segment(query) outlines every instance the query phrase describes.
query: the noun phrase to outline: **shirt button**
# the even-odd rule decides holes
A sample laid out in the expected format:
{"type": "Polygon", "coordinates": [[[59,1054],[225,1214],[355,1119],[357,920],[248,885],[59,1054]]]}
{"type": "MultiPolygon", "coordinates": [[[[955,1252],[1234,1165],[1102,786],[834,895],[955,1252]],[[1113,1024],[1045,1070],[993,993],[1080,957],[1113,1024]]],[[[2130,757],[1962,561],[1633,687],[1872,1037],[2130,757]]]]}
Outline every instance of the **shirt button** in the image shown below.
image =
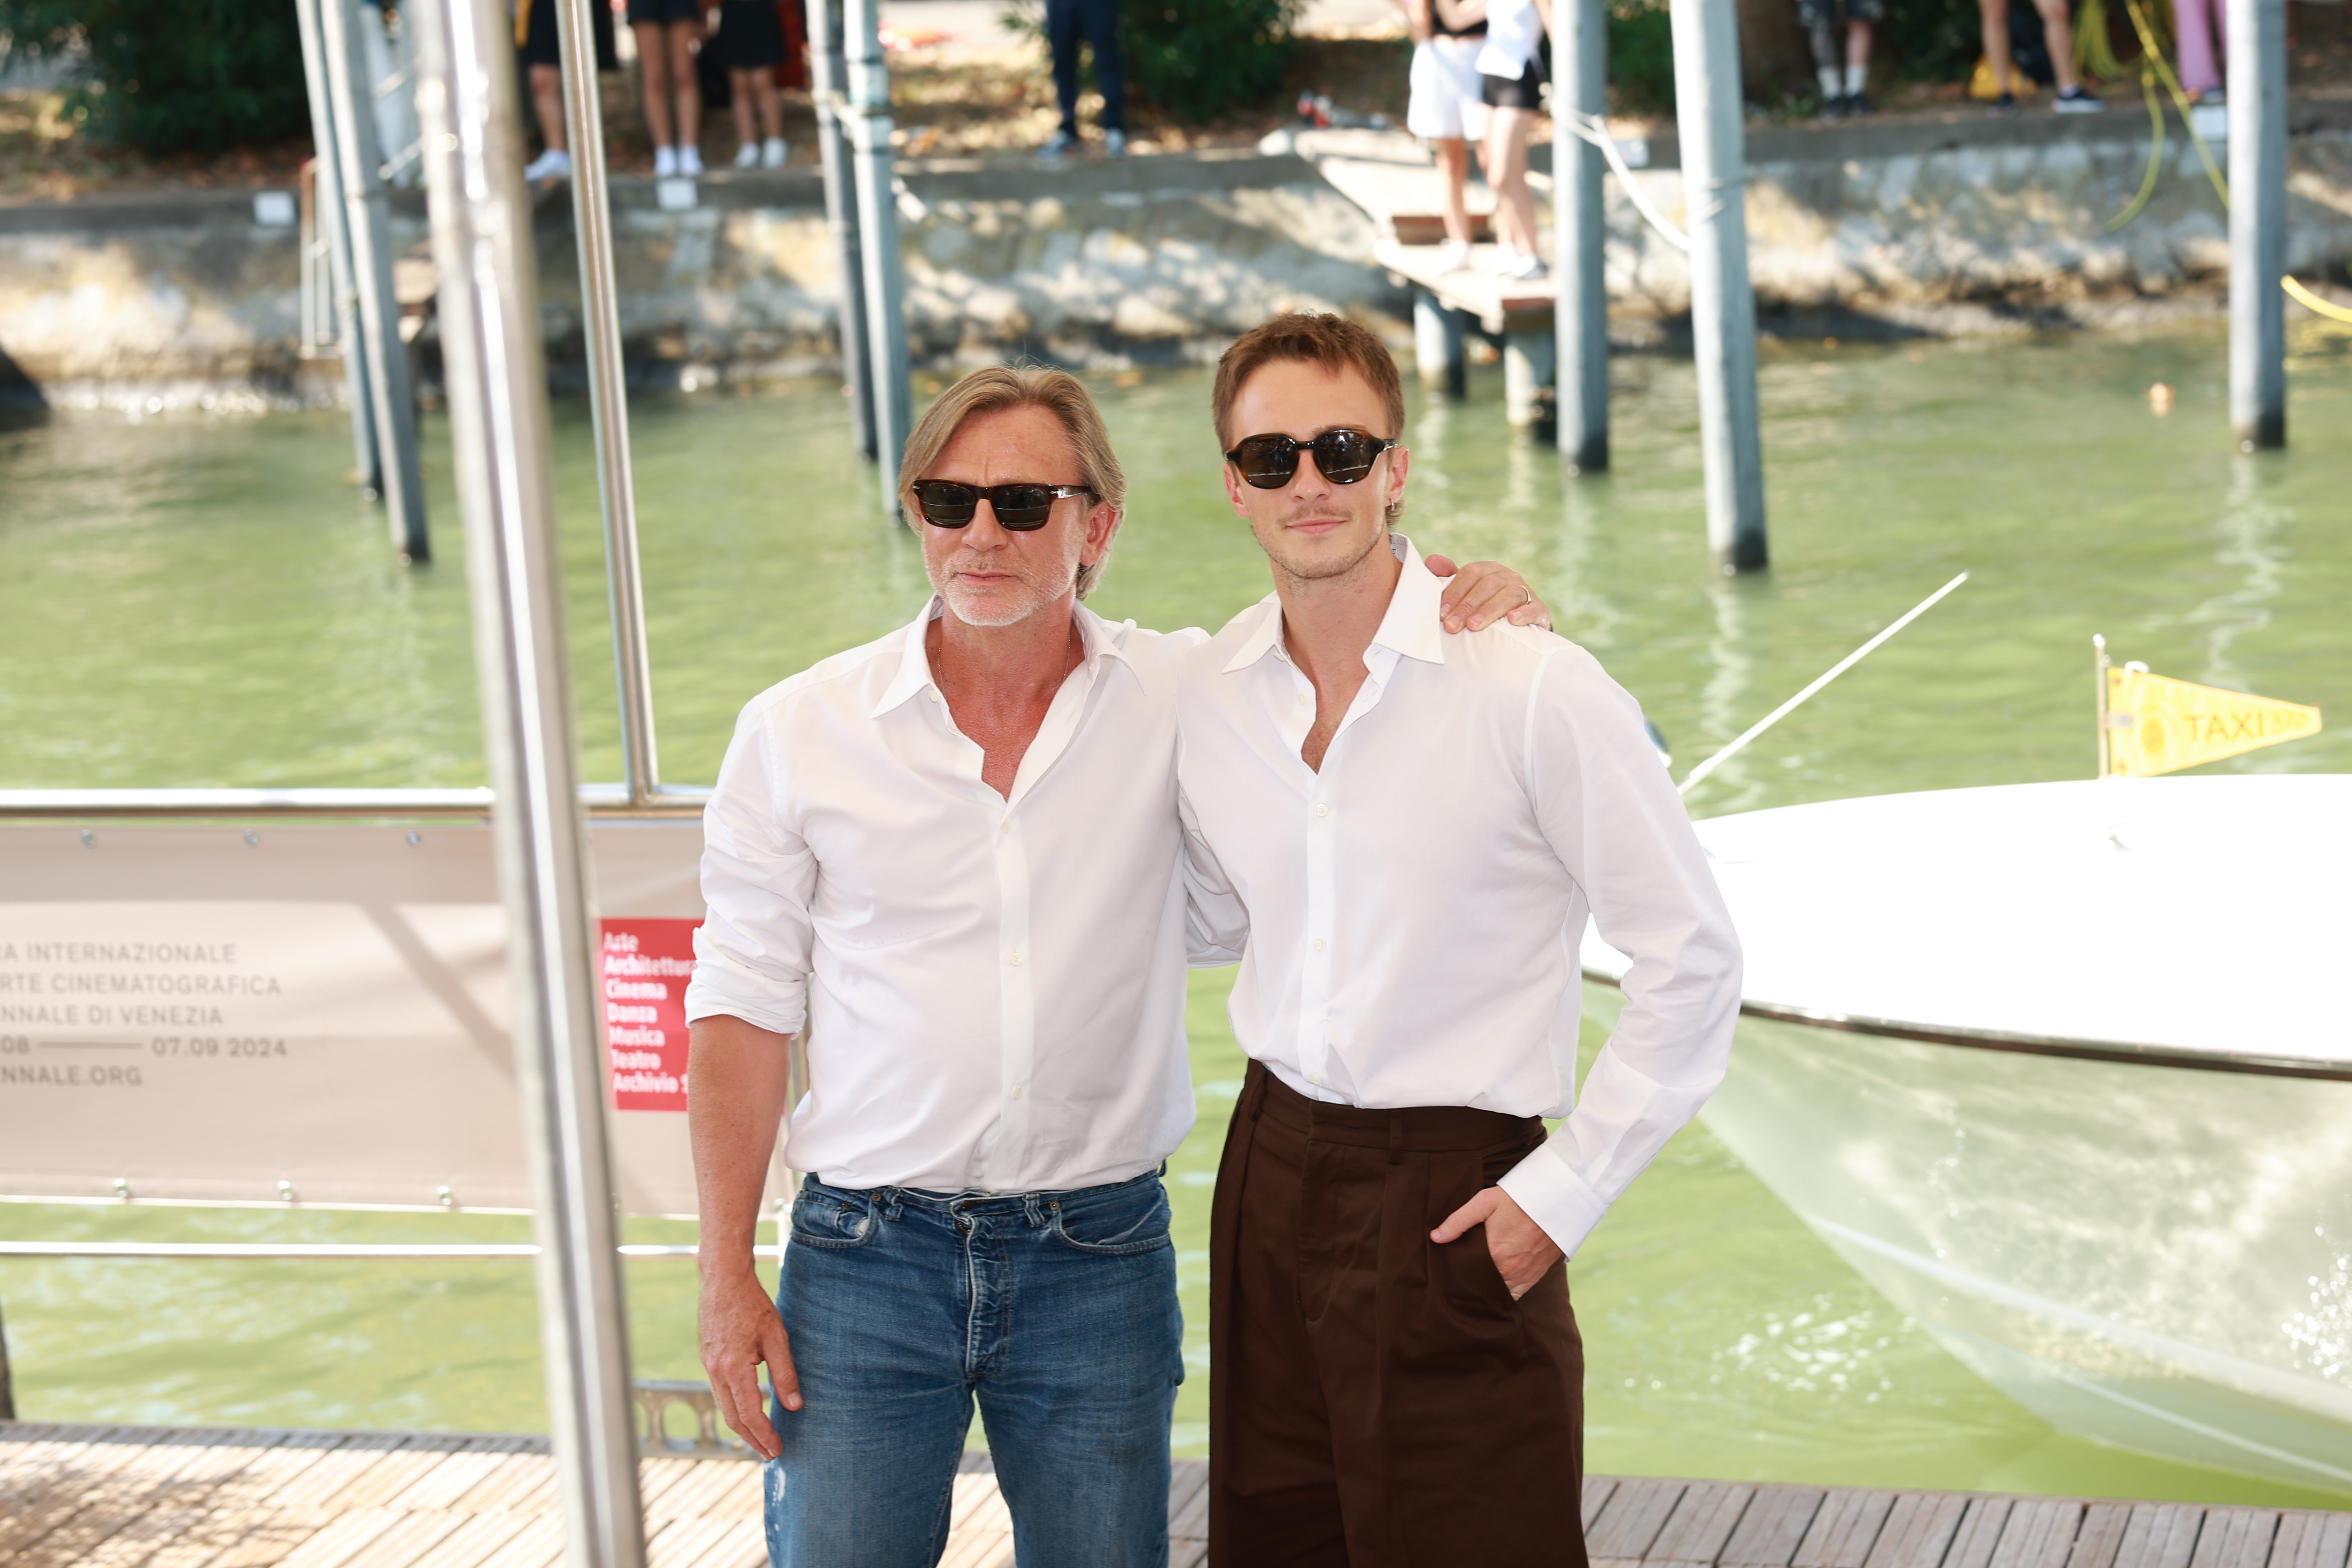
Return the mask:
{"type": "Polygon", "coordinates": [[[1325,951],[1327,946],[1325,939],[1318,937],[1314,939],[1311,943],[1312,950],[1318,952],[1325,951]]]}
{"type": "Polygon", "coordinates": [[[1024,962],[1021,952],[1015,952],[1010,955],[1009,963],[1013,966],[1018,966],[1024,962]]]}
{"type": "Polygon", "coordinates": [[[1310,1083],[1317,1087],[1321,1087],[1325,1086],[1325,1080],[1320,1074],[1310,1074],[1309,1079],[1310,1083]]]}
{"type": "Polygon", "coordinates": [[[1011,825],[1008,820],[1000,824],[1000,833],[1004,834],[1009,834],[1011,829],[1011,825]]]}
{"type": "Polygon", "coordinates": [[[1298,693],[1295,699],[1295,703],[1302,705],[1307,703],[1310,700],[1307,693],[1298,693]]]}
{"type": "Polygon", "coordinates": [[[1014,1100],[1020,1100],[1024,1098],[1024,1090],[1021,1087],[1017,1087],[1013,1089],[1011,1098],[1014,1100]]]}
{"type": "Polygon", "coordinates": [[[1325,804],[1318,804],[1314,806],[1314,814],[1318,818],[1328,817],[1330,814],[1330,807],[1325,804]]]}

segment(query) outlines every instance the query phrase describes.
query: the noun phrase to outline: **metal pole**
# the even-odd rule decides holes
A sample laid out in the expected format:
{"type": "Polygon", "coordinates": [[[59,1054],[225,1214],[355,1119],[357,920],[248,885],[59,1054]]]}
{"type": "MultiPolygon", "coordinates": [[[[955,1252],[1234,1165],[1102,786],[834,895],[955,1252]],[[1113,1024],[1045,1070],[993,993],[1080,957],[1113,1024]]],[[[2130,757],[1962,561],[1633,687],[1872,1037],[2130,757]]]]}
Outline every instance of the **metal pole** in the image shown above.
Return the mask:
{"type": "Polygon", "coordinates": [[[411,0],[418,27],[419,92],[457,488],[466,532],[480,696],[497,809],[492,817],[508,935],[516,1053],[533,1174],[541,1328],[553,1439],[572,1568],[643,1568],[646,1560],[606,1100],[605,1049],[594,970],[592,871],[579,805],[530,210],[522,187],[516,66],[505,0],[411,0]]]}
{"type": "Polygon", "coordinates": [[[382,478],[366,363],[366,346],[359,329],[356,297],[320,12],[320,0],[297,0],[298,21],[316,155],[313,212],[327,244],[341,356],[352,428],[356,471],[361,488],[373,499],[382,495],[382,478]]]}
{"type": "Polygon", "coordinates": [[[1693,333],[1698,383],[1708,540],[1718,565],[1726,574],[1763,569],[1769,563],[1755,367],[1755,306],[1748,271],[1744,208],[1744,136],[1735,0],[1670,0],[1677,99],[1677,120],[1690,240],[1693,333]]]}
{"type": "Polygon", "coordinates": [[[898,518],[897,472],[911,426],[908,349],[903,310],[903,278],[898,226],[887,65],[879,40],[879,0],[845,0],[849,129],[855,151],[856,184],[871,360],[875,449],[886,513],[898,518]]]}
{"type": "Polygon", "coordinates": [[[2230,192],[2230,392],[2233,435],[2242,452],[2285,445],[2285,386],[2283,292],[2286,144],[2285,23],[2284,0],[2226,0],[2230,48],[2227,60],[2228,170],[2230,192]]]}
{"type": "Polygon", "coordinates": [[[399,311],[394,289],[388,199],[382,177],[372,91],[367,90],[364,43],[354,12],[362,0],[321,0],[320,17],[341,175],[370,384],[384,499],[395,545],[406,561],[422,563],[430,556],[417,439],[415,410],[406,349],[399,335],[399,311]]]}
{"type": "Polygon", "coordinates": [[[1560,22],[1555,36],[1555,96],[1566,95],[1565,114],[1556,106],[1553,153],[1556,260],[1558,270],[1556,380],[1559,448],[1569,475],[1603,473],[1609,466],[1607,296],[1604,266],[1605,225],[1601,151],[1569,128],[1586,118],[1605,131],[1607,52],[1605,0],[1555,0],[1560,22]]]}
{"type": "Polygon", "coordinates": [[[2111,742],[2107,696],[2109,661],[2103,635],[2095,634],[2093,637],[2095,704],[2095,709],[2097,742],[2097,776],[2103,779],[2111,774],[2111,742]]]}
{"type": "Polygon", "coordinates": [[[620,326],[591,5],[604,0],[559,0],[557,22],[565,110],[574,168],[571,180],[606,565],[625,786],[631,805],[648,804],[658,786],[658,765],[633,481],[625,366],[620,326]]]}
{"type": "Polygon", "coordinates": [[[871,395],[873,354],[868,341],[862,253],[846,111],[844,105],[846,73],[841,0],[809,0],[806,19],[828,225],[837,247],[842,281],[839,330],[845,395],[852,407],[854,435],[858,450],[869,462],[877,457],[871,395]]]}

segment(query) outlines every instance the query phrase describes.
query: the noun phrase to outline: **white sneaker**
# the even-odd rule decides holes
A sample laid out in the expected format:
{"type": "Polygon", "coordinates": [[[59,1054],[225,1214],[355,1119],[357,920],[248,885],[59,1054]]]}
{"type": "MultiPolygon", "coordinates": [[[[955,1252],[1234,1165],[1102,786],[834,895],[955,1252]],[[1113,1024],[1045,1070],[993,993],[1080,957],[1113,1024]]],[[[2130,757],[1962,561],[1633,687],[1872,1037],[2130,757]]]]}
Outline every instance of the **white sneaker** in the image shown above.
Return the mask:
{"type": "Polygon", "coordinates": [[[1548,276],[1548,269],[1538,256],[1514,252],[1507,266],[1498,268],[1499,275],[1511,280],[1527,281],[1540,280],[1548,276]]]}
{"type": "Polygon", "coordinates": [[[677,174],[686,177],[699,177],[706,172],[698,146],[688,144],[677,150],[677,174]]]}
{"type": "Polygon", "coordinates": [[[1493,275],[1509,277],[1520,259],[1520,254],[1512,247],[1498,241],[1493,251],[1482,264],[1480,269],[1493,275]]]}
{"type": "Polygon", "coordinates": [[[761,148],[761,166],[769,169],[777,169],[786,166],[789,155],[788,145],[782,137],[772,137],[765,140],[761,148]]]}
{"type": "Polygon", "coordinates": [[[748,170],[758,166],[761,157],[759,145],[751,142],[745,142],[740,145],[733,162],[735,168],[748,170]]]}
{"type": "Polygon", "coordinates": [[[678,173],[678,163],[677,153],[673,147],[663,145],[656,149],[654,174],[656,179],[675,177],[678,173]]]}
{"type": "Polygon", "coordinates": [[[1469,264],[1471,251],[1468,242],[1449,238],[1439,245],[1434,263],[1434,270],[1441,275],[1463,269],[1469,264]]]}
{"type": "Polygon", "coordinates": [[[572,171],[572,163],[567,151],[557,149],[547,149],[536,159],[527,165],[523,173],[526,183],[537,183],[543,180],[570,178],[572,171]]]}

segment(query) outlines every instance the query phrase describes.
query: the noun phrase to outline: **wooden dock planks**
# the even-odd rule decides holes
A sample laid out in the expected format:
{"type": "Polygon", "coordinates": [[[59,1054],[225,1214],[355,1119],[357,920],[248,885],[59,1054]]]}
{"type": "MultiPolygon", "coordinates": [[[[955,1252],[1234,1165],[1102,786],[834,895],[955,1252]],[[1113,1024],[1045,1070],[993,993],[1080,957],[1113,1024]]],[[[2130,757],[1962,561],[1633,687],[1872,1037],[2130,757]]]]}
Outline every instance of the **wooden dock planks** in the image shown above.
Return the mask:
{"type": "MultiPolygon", "coordinates": [[[[0,1560],[26,1568],[558,1568],[563,1551],[553,1468],[541,1438],[457,1435],[49,1426],[0,1423],[0,1560]]],[[[1583,1517],[1594,1568],[2352,1568],[2352,1513],[1593,1476],[1583,1486],[1583,1517]]],[[[650,1568],[763,1568],[761,1468],[739,1462],[651,1457],[641,1467],[650,1568]]],[[[985,1456],[971,1456],[957,1477],[944,1568],[1010,1568],[1012,1523],[985,1456]]],[[[1206,1561],[1208,1493],[1204,1463],[1178,1460],[1169,1500],[1173,1567],[1196,1568],[1206,1561]]]]}

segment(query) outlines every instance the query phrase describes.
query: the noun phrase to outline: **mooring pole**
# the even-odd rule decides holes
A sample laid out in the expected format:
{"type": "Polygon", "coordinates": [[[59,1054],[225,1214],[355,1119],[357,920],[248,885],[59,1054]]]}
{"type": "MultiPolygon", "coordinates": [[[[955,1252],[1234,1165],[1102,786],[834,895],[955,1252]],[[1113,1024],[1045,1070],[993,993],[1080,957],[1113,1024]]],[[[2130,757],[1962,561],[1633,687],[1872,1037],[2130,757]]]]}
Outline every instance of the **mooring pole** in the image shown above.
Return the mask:
{"type": "Polygon", "coordinates": [[[522,185],[516,63],[506,0],[410,0],[418,36],[419,92],[457,491],[465,527],[478,678],[495,801],[492,820],[507,933],[515,1048],[533,1185],[541,1335],[570,1568],[644,1568],[646,1560],[606,1098],[606,1056],[594,963],[593,889],[582,818],[553,496],[549,417],[530,207],[522,185]]]}
{"type": "Polygon", "coordinates": [[[394,291],[389,214],[362,36],[355,12],[363,0],[321,0],[320,16],[341,190],[368,372],[383,497],[395,546],[406,561],[423,563],[430,555],[417,437],[416,416],[406,349],[399,335],[399,310],[394,291]]]}
{"type": "Polygon", "coordinates": [[[382,495],[382,480],[364,342],[360,328],[326,60],[320,13],[320,0],[296,0],[315,152],[313,211],[327,245],[341,363],[344,375],[359,485],[373,498],[382,495]]]}
{"type": "Polygon", "coordinates": [[[2233,436],[2241,451],[2283,447],[2286,440],[2284,300],[2286,110],[2284,0],[2225,0],[2228,34],[2227,86],[2230,266],[2230,394],[2233,436]]]}
{"type": "Polygon", "coordinates": [[[845,0],[849,130],[853,145],[870,359],[875,451],[886,513],[898,516],[897,488],[899,463],[912,426],[908,346],[903,310],[904,284],[899,245],[887,68],[879,37],[879,0],[845,0]]]}
{"type": "Polygon", "coordinates": [[[1462,312],[1444,304],[1433,291],[1426,288],[1414,289],[1413,316],[1416,364],[1424,395],[1457,403],[1466,398],[1466,330],[1462,312]]]}
{"type": "Polygon", "coordinates": [[[1755,363],[1756,310],[1748,270],[1744,210],[1744,132],[1735,0],[1670,0],[1680,145],[1689,237],[1694,345],[1699,396],[1708,541],[1719,567],[1726,573],[1761,570],[1769,563],[1755,363]]]}
{"type": "Polygon", "coordinates": [[[612,229],[591,6],[604,0],[559,0],[558,32],[565,108],[574,169],[571,182],[607,574],[625,786],[631,805],[647,805],[658,789],[658,766],[635,507],[625,378],[613,254],[612,229]]]}
{"type": "Polygon", "coordinates": [[[839,328],[845,391],[852,409],[854,436],[858,450],[870,461],[877,457],[871,393],[873,374],[851,145],[845,99],[846,67],[841,0],[809,0],[806,19],[828,227],[835,239],[842,279],[839,328]]]}
{"type": "Polygon", "coordinates": [[[1555,98],[1567,100],[1555,106],[1553,155],[1555,252],[1558,278],[1556,378],[1559,449],[1566,472],[1571,476],[1604,472],[1609,465],[1607,295],[1604,265],[1605,226],[1601,152],[1571,128],[1588,123],[1605,129],[1607,52],[1605,0],[1555,0],[1555,98]]]}

